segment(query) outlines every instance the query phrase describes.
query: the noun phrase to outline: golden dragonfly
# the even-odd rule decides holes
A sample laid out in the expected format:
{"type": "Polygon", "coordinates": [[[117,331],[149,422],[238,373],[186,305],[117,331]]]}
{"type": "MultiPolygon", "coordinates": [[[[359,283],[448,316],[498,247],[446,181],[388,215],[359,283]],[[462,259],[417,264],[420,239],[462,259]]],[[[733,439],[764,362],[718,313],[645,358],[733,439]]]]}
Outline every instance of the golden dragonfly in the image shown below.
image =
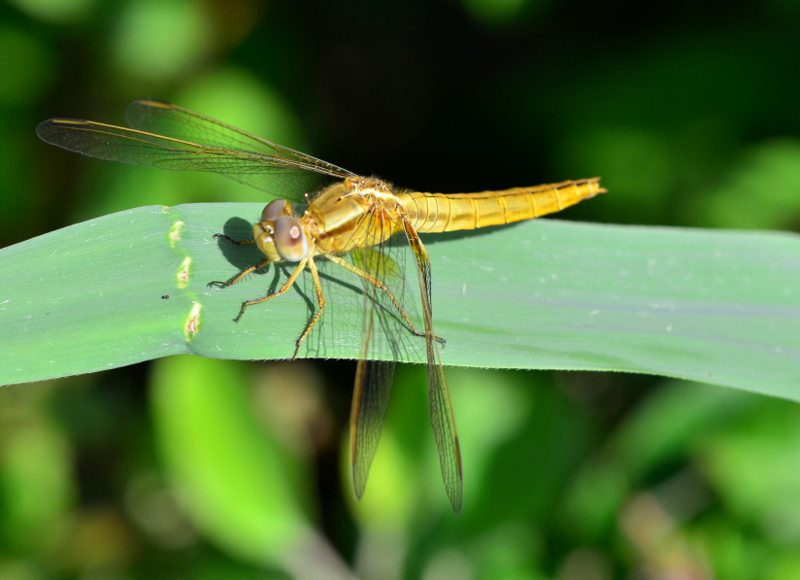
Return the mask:
{"type": "MultiPolygon", "coordinates": [[[[311,173],[333,181],[311,198],[302,216],[287,199],[277,198],[267,204],[254,228],[253,240],[236,241],[217,233],[235,244],[255,244],[266,257],[229,281],[210,283],[225,287],[235,283],[248,274],[272,263],[288,262],[294,269],[284,284],[272,294],[243,303],[237,322],[248,307],[278,297],[291,288],[306,269],[310,272],[319,306],[297,341],[293,359],[325,310],[325,299],[316,261],[322,257],[359,277],[364,287],[362,329],[350,421],[352,478],[356,497],[361,498],[381,433],[393,381],[394,361],[385,361],[385,344],[393,345],[398,340],[385,312],[390,311],[406,333],[423,339],[428,363],[431,421],[440,458],[441,473],[452,508],[458,513],[462,508],[463,482],[461,455],[452,408],[439,351],[440,338],[434,334],[431,301],[431,269],[428,254],[418,234],[478,228],[521,221],[555,212],[606,191],[596,178],[504,190],[452,194],[426,193],[399,189],[380,179],[364,177],[313,157],[266,140],[212,118],[164,101],[144,99],[131,103],[125,111],[130,128],[78,119],[56,118],[42,122],[36,132],[43,141],[87,156],[171,170],[194,170],[218,173],[268,192],[276,187],[269,177],[280,171],[311,173]],[[404,273],[394,261],[398,244],[410,250],[418,281],[422,326],[418,328],[407,313],[412,301],[405,299],[404,273]]],[[[308,196],[294,194],[293,202],[308,201],[308,196]]]]}

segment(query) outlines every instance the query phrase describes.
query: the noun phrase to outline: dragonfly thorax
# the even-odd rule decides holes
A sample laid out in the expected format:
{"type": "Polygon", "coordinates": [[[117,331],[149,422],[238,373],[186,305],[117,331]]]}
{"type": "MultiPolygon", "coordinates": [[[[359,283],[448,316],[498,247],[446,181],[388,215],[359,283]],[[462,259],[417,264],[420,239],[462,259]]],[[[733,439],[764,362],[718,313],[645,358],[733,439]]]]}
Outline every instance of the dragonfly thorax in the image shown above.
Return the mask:
{"type": "Polygon", "coordinates": [[[305,213],[303,220],[314,239],[314,255],[349,252],[357,247],[364,247],[383,242],[402,229],[402,220],[404,209],[385,182],[372,178],[351,177],[323,189],[317,197],[313,199],[305,213]]]}

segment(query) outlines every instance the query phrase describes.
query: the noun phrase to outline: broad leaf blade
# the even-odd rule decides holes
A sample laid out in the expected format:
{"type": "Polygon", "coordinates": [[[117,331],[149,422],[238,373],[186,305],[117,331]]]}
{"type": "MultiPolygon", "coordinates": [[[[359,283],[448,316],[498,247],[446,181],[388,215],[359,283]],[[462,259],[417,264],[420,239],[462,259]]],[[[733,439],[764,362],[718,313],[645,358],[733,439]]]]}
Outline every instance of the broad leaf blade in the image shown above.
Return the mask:
{"type": "MultiPolygon", "coordinates": [[[[587,369],[654,373],[740,387],[800,401],[800,237],[792,234],[592,225],[536,220],[512,226],[425,238],[432,262],[435,331],[449,341],[441,354],[444,364],[487,367],[587,369]]],[[[3,349],[0,383],[9,384],[101,370],[181,352],[212,357],[263,360],[289,357],[317,301],[309,280],[304,280],[281,298],[250,308],[239,324],[232,322],[245,300],[269,294],[286,279],[285,268],[254,274],[230,288],[208,288],[208,282],[228,279],[261,257],[254,247],[234,246],[212,238],[220,230],[238,240],[251,236],[249,223],[261,213],[259,204],[193,204],[168,208],[153,206],[113,214],[53,232],[0,251],[0,274],[4,279],[0,308],[3,349]]],[[[330,264],[322,270],[329,307],[301,355],[352,358],[358,355],[362,302],[360,281],[330,264]]]]}

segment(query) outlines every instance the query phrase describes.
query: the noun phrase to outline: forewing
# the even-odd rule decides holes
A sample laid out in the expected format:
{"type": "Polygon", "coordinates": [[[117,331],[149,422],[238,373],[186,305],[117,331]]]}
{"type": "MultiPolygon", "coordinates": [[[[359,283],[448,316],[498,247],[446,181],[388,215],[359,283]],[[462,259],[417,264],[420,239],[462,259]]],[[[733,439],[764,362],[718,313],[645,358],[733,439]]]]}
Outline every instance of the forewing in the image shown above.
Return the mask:
{"type": "Polygon", "coordinates": [[[353,175],[347,171],[312,157],[275,144],[205,116],[161,101],[141,100],[128,105],[128,121],[138,126],[133,129],[79,119],[59,118],[44,121],[37,128],[37,135],[46,142],[77,153],[101,159],[148,166],[168,170],[211,172],[221,174],[261,190],[276,193],[273,175],[280,172],[311,173],[324,176],[341,178],[353,175]],[[153,131],[141,130],[146,126],[153,131]]]}
{"type": "Polygon", "coordinates": [[[415,255],[416,267],[422,300],[422,313],[424,321],[424,330],[428,363],[431,421],[439,454],[441,471],[445,487],[453,509],[457,512],[461,511],[463,495],[463,479],[460,449],[452,407],[441,361],[437,342],[432,325],[430,266],[428,255],[417,233],[409,222],[405,220],[404,225],[407,238],[415,255]]]}
{"type": "Polygon", "coordinates": [[[138,130],[172,138],[224,149],[254,153],[270,160],[270,162],[286,168],[297,168],[335,177],[344,178],[354,174],[335,165],[287,147],[274,143],[228,124],[177,105],[153,99],[142,99],[130,103],[126,109],[126,120],[131,127],[138,130]]]}

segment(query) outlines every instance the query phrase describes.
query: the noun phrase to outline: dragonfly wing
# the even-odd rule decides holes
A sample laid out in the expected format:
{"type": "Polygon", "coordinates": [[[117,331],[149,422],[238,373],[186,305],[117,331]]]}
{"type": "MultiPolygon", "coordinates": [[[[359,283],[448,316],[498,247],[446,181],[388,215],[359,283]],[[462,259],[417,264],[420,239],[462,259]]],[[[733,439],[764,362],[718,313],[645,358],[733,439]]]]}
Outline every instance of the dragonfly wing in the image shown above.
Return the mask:
{"type": "MultiPolygon", "coordinates": [[[[386,294],[362,275],[363,291],[363,310],[361,343],[351,411],[351,460],[355,493],[359,500],[363,494],[370,467],[378,445],[389,402],[394,375],[395,361],[380,360],[385,340],[390,339],[395,331],[391,309],[386,310],[386,294]]],[[[403,283],[402,278],[398,279],[386,264],[392,260],[379,248],[385,236],[381,230],[385,220],[375,218],[376,211],[363,217],[362,225],[367,237],[364,245],[353,250],[351,256],[357,268],[367,276],[382,280],[391,275],[396,282],[403,283]],[[378,251],[370,247],[377,244],[378,251]]],[[[398,354],[392,349],[395,360],[398,354]]]]}
{"type": "MultiPolygon", "coordinates": [[[[168,170],[211,172],[221,174],[263,191],[278,193],[274,177],[278,173],[296,173],[339,178],[352,177],[352,173],[320,160],[259,138],[246,132],[191,111],[159,101],[143,100],[130,104],[126,113],[134,129],[79,119],[59,118],[44,121],[37,128],[37,133],[44,142],[81,154],[101,159],[148,166],[168,170]]],[[[295,199],[302,199],[302,193],[294,193],[295,199]]],[[[280,191],[282,198],[293,192],[280,191]]]]}
{"type": "Polygon", "coordinates": [[[252,171],[266,172],[271,168],[270,160],[262,154],[224,149],[149,133],[138,130],[79,119],[57,118],[42,122],[37,128],[37,135],[46,142],[80,154],[101,159],[148,166],[171,170],[195,170],[219,172],[252,171]]]}
{"type": "Polygon", "coordinates": [[[456,513],[461,511],[463,495],[463,479],[460,449],[452,407],[436,340],[431,333],[426,339],[427,343],[429,379],[430,383],[430,393],[431,419],[440,459],[440,465],[445,488],[453,508],[456,513]]]}
{"type": "Polygon", "coordinates": [[[395,366],[394,362],[367,360],[363,356],[358,361],[351,413],[351,460],[353,483],[356,496],[359,500],[364,493],[370,467],[377,449],[389,402],[395,366]]]}
{"type": "Polygon", "coordinates": [[[289,167],[295,167],[335,177],[344,178],[354,174],[335,165],[287,147],[274,143],[228,124],[177,105],[154,99],[142,99],[130,103],[126,109],[126,119],[131,127],[142,131],[165,136],[180,140],[203,144],[224,149],[257,153],[289,167]]]}
{"type": "Polygon", "coordinates": [[[414,253],[421,294],[429,377],[431,421],[440,459],[440,465],[445,488],[454,511],[460,512],[463,498],[463,480],[461,454],[453,412],[437,342],[432,325],[430,263],[428,255],[416,231],[406,219],[404,223],[406,235],[414,253]]]}

